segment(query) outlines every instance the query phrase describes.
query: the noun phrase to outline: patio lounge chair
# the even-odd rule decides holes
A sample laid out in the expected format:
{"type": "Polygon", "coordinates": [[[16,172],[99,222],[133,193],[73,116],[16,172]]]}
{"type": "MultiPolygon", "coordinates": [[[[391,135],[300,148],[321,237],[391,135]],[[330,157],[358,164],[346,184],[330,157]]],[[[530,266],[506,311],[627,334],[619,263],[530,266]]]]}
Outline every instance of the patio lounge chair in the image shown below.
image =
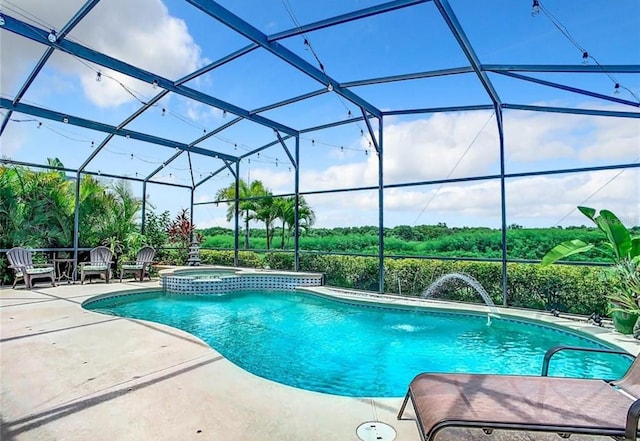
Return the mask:
{"type": "Polygon", "coordinates": [[[13,269],[14,273],[14,278],[13,289],[19,280],[24,280],[26,289],[31,289],[34,280],[37,279],[47,278],[51,280],[52,286],[55,286],[55,269],[53,265],[45,264],[34,264],[32,260],[32,255],[31,251],[20,247],[15,247],[7,251],[7,256],[9,263],[9,268],[13,269]]]}
{"type": "Polygon", "coordinates": [[[153,261],[155,254],[155,249],[147,246],[138,251],[135,262],[124,262],[121,267],[120,278],[121,283],[125,273],[133,273],[138,276],[140,282],[142,282],[145,274],[151,279],[149,273],[149,269],[153,261]]]}
{"type": "Polygon", "coordinates": [[[619,440],[637,440],[640,405],[640,358],[636,358],[622,380],[609,382],[597,379],[583,379],[547,377],[548,363],[553,354],[562,350],[586,350],[590,352],[607,352],[625,354],[620,351],[579,348],[562,346],[550,349],[545,356],[542,376],[485,375],[481,374],[437,374],[423,373],[413,379],[398,415],[401,420],[409,398],[413,405],[417,425],[423,441],[429,441],[442,429],[449,427],[481,428],[488,435],[495,429],[554,432],[567,439],[572,434],[583,434],[609,436],[619,440]]]}
{"type": "Polygon", "coordinates": [[[104,275],[105,277],[106,283],[109,283],[112,254],[111,250],[108,248],[101,245],[90,250],[90,261],[80,263],[81,279],[81,284],[83,284],[86,276],[94,274],[104,275]]]}

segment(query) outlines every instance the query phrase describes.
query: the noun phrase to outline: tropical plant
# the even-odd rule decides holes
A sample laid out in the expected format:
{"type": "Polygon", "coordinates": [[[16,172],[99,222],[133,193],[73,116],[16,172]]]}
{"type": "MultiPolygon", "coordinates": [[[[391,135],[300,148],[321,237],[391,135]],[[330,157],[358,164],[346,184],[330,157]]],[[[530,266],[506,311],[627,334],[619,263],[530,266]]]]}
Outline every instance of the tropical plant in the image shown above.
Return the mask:
{"type": "MultiPolygon", "coordinates": [[[[239,190],[238,194],[239,202],[238,206],[240,219],[244,220],[245,242],[245,249],[249,249],[249,224],[251,220],[256,219],[256,215],[260,207],[260,198],[266,197],[271,195],[270,191],[266,189],[261,181],[257,180],[248,183],[241,179],[239,181],[239,190]]],[[[228,205],[226,217],[228,222],[235,217],[235,203],[236,191],[235,182],[226,187],[221,189],[216,194],[216,200],[226,200],[228,205]]]]}
{"type": "Polygon", "coordinates": [[[605,274],[605,279],[615,288],[607,296],[612,305],[610,310],[620,312],[640,315],[640,307],[637,300],[640,299],[640,260],[626,260],[616,264],[605,274]]]}
{"type": "MultiPolygon", "coordinates": [[[[3,202],[0,212],[0,235],[3,247],[9,247],[18,245],[29,246],[49,247],[70,246],[73,232],[73,195],[71,182],[67,180],[64,172],[60,171],[35,172],[23,167],[0,167],[0,192],[3,202]]],[[[50,164],[61,167],[59,160],[49,158],[50,164]]]]}
{"type": "Polygon", "coordinates": [[[158,215],[151,211],[145,215],[146,217],[144,227],[144,234],[147,239],[147,244],[156,249],[159,254],[161,248],[168,242],[168,233],[171,223],[169,211],[165,211],[158,215]]]}
{"type": "Polygon", "coordinates": [[[124,180],[119,180],[111,185],[108,192],[105,195],[103,201],[107,206],[106,214],[103,220],[104,224],[104,234],[107,238],[103,240],[103,244],[109,246],[113,252],[119,255],[126,251],[126,242],[129,235],[139,230],[137,223],[142,204],[142,200],[134,196],[129,182],[124,180]]]}
{"type": "Polygon", "coordinates": [[[169,260],[175,263],[181,264],[185,262],[187,257],[187,249],[193,239],[202,242],[203,238],[201,234],[195,231],[195,225],[191,223],[191,221],[188,209],[182,209],[170,223],[167,230],[168,238],[171,245],[177,246],[177,249],[171,250],[169,253],[169,260]]]}
{"type": "Polygon", "coordinates": [[[609,311],[631,314],[636,314],[640,313],[638,305],[639,294],[638,289],[640,254],[640,236],[633,236],[616,215],[608,210],[601,210],[599,214],[593,208],[578,206],[579,211],[591,220],[605,236],[607,240],[604,248],[599,248],[595,245],[576,239],[564,242],[551,249],[542,259],[542,266],[549,265],[559,260],[575,254],[588,252],[593,249],[598,249],[614,265],[605,272],[606,279],[613,284],[614,288],[607,296],[612,305],[609,311]]]}
{"type": "Polygon", "coordinates": [[[277,204],[278,199],[273,198],[270,193],[268,196],[262,198],[257,201],[256,209],[254,219],[261,221],[265,224],[266,246],[267,250],[271,248],[271,243],[273,236],[274,227],[273,224],[278,215],[277,204]]]}
{"type": "Polygon", "coordinates": [[[85,175],[81,180],[79,196],[79,245],[85,247],[93,247],[101,244],[104,238],[108,236],[105,226],[105,221],[109,216],[109,207],[113,207],[113,204],[109,204],[106,200],[107,194],[105,186],[99,181],[91,175],[85,175]]]}
{"type": "MultiPolygon", "coordinates": [[[[614,264],[640,258],[640,236],[632,236],[631,230],[630,232],[615,214],[608,210],[603,210],[596,216],[596,210],[592,208],[579,206],[578,210],[595,223],[597,227],[606,237],[608,241],[603,249],[598,250],[614,264]]],[[[589,244],[581,240],[575,239],[560,244],[551,249],[543,258],[541,264],[545,266],[575,254],[587,252],[598,247],[594,244],[589,244]]]]}
{"type": "MultiPolygon", "coordinates": [[[[284,249],[285,245],[285,237],[290,237],[292,232],[295,227],[295,209],[296,201],[295,197],[291,196],[292,197],[278,198],[275,205],[276,217],[282,221],[281,230],[282,234],[281,239],[281,248],[284,249]]],[[[298,223],[300,230],[306,231],[308,229],[315,223],[315,213],[307,203],[302,195],[298,197],[298,223]]]]}

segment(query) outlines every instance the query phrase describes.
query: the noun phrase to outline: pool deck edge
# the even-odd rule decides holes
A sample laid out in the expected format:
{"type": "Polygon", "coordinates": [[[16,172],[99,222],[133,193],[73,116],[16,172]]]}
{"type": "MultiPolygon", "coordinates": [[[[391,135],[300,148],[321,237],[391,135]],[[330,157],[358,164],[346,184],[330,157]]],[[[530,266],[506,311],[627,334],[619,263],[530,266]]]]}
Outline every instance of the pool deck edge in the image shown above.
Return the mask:
{"type": "MultiPolygon", "coordinates": [[[[238,441],[258,438],[262,440],[357,440],[356,429],[363,422],[377,420],[390,424],[397,432],[397,441],[418,441],[419,437],[414,420],[396,421],[396,414],[402,402],[401,398],[376,399],[340,397],[296,389],[255,376],[234,365],[199,339],[183,331],[160,324],[105,315],[83,309],[82,303],[92,297],[127,290],[148,290],[161,288],[157,281],[147,282],[48,286],[40,283],[33,290],[0,288],[0,413],[2,426],[1,439],[13,441],[38,440],[163,440],[192,439],[238,441]]],[[[493,435],[492,440],[555,440],[558,435],[526,434],[519,431],[493,435]]],[[[453,430],[450,434],[443,432],[437,441],[485,439],[481,431],[453,430]]],[[[637,353],[640,346],[636,343],[633,353],[637,353]]]]}

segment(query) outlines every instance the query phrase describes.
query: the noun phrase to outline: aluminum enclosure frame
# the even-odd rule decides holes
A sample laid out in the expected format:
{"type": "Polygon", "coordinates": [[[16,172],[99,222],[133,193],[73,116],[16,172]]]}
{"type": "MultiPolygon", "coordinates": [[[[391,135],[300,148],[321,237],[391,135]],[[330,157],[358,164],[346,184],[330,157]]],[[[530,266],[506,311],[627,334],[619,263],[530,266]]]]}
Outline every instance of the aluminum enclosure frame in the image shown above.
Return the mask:
{"type": "MultiPolygon", "coordinates": [[[[158,146],[177,149],[162,165],[141,179],[107,173],[101,176],[132,180],[143,184],[142,210],[143,226],[146,212],[146,187],[148,183],[174,186],[190,190],[190,212],[193,220],[194,207],[214,202],[194,203],[194,192],[211,178],[224,171],[230,171],[235,180],[234,256],[238,265],[239,235],[238,197],[241,161],[277,144],[281,144],[295,171],[293,195],[295,199],[294,254],[295,270],[299,271],[299,197],[304,194],[317,194],[368,189],[378,191],[379,263],[379,291],[384,292],[384,189],[419,185],[489,179],[500,179],[501,204],[503,304],[507,304],[507,258],[506,179],[514,177],[633,168],[640,168],[640,162],[525,173],[506,173],[503,109],[638,119],[640,103],[572,86],[532,77],[523,73],[640,73],[640,65],[508,65],[482,64],[448,0],[395,0],[306,24],[271,35],[265,34],[213,0],[184,0],[203,13],[247,39],[249,44],[175,81],[139,68],[64,38],[98,5],[99,0],[88,0],[60,30],[52,42],[48,37],[52,31],[28,23],[5,13],[0,13],[1,20],[0,31],[13,33],[46,46],[46,50],[13,99],[0,98],[0,107],[7,110],[0,126],[0,140],[14,111],[105,133],[106,137],[78,169],[64,169],[76,173],[76,200],[74,230],[74,256],[77,263],[78,243],[79,184],[82,174],[97,174],[84,170],[115,136],[126,136],[158,146]],[[280,44],[279,40],[406,8],[419,7],[424,4],[433,4],[470,65],[429,71],[358,80],[341,83],[280,44]],[[500,173],[495,175],[397,184],[385,184],[383,168],[384,152],[384,118],[388,116],[468,111],[491,110],[495,113],[500,155],[500,173]],[[22,103],[22,98],[56,50],[66,53],[159,87],[162,91],[116,126],[22,103]],[[376,151],[378,162],[378,186],[300,193],[300,135],[364,120],[376,151]],[[319,83],[320,89],[252,110],[248,110],[186,86],[185,83],[246,55],[256,50],[266,51],[319,83]],[[489,102],[473,105],[430,108],[382,110],[352,90],[362,86],[465,74],[475,75],[485,91],[489,102]],[[238,116],[189,143],[183,143],[127,129],[128,125],[170,92],[238,116]],[[503,102],[488,73],[623,105],[635,111],[619,111],[543,106],[503,102]],[[307,128],[296,128],[265,117],[261,113],[319,96],[325,93],[336,93],[360,109],[363,116],[307,128]],[[273,141],[238,157],[197,146],[204,141],[242,121],[249,121],[275,130],[273,141]],[[186,152],[189,156],[191,186],[166,183],[152,180],[162,168],[186,152]],[[191,164],[191,153],[221,160],[221,167],[196,183],[191,164]],[[377,133],[371,124],[370,119],[378,121],[377,133]],[[294,142],[293,154],[286,142],[294,142]]],[[[46,168],[46,165],[1,159],[0,163],[46,168]]]]}

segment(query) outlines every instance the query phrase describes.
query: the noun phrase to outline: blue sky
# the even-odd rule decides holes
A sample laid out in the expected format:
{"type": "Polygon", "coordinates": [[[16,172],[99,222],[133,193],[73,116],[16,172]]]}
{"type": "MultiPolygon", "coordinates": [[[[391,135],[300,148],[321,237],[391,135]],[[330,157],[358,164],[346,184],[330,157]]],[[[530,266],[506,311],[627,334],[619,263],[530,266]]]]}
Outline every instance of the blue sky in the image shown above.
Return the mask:
{"type": "MultiPolygon", "coordinates": [[[[582,48],[590,53],[590,63],[640,65],[640,4],[635,0],[606,1],[542,0],[543,12],[533,18],[530,0],[473,1],[449,0],[482,64],[581,64],[582,48]],[[568,36],[564,35],[544,11],[548,11],[568,36]]],[[[72,40],[174,81],[247,45],[248,41],[182,0],[102,0],[68,36],[72,40]]],[[[371,78],[468,66],[468,62],[432,1],[307,34],[292,37],[279,42],[317,68],[319,59],[328,75],[341,83],[371,78]]],[[[498,137],[492,110],[384,117],[384,168],[386,184],[492,175],[500,172],[498,137]]],[[[506,173],[638,163],[640,159],[640,119],[504,110],[506,173]]],[[[615,210],[628,225],[640,225],[640,168],[571,174],[506,179],[507,222],[530,226],[548,226],[586,223],[574,206],[582,204],[615,210]]],[[[123,75],[56,51],[21,101],[117,126],[160,90],[123,75]]],[[[385,191],[385,226],[445,223],[455,225],[500,227],[500,180],[481,181],[396,188],[385,191]]],[[[377,161],[362,121],[301,136],[300,171],[302,192],[377,185],[377,161]]],[[[320,84],[264,50],[257,50],[189,82],[185,85],[249,110],[320,89],[320,84]]],[[[104,138],[102,133],[14,113],[11,121],[0,139],[0,155],[19,161],[46,163],[46,157],[59,157],[67,167],[78,168],[104,138]]],[[[350,89],[383,111],[491,103],[474,73],[356,87],[350,89]]],[[[170,93],[126,128],[188,143],[230,121],[235,116],[170,93]]],[[[319,2],[294,0],[228,1],[219,2],[267,35],[382,2],[351,0],[319,2]]],[[[144,177],[174,154],[174,150],[119,137],[110,142],[86,168],[91,171],[144,177]]],[[[638,111],[637,107],[608,102],[488,73],[502,101],[511,104],[638,111]]],[[[377,225],[377,190],[307,196],[316,213],[318,226],[377,225]]],[[[360,109],[331,91],[301,102],[260,114],[298,130],[360,115],[360,109]]],[[[46,47],[0,30],[1,97],[12,99],[46,47]]],[[[640,94],[640,74],[540,74],[527,75],[637,102],[640,94]],[[621,84],[620,94],[613,95],[615,82],[621,84]]],[[[293,193],[294,176],[284,150],[278,144],[241,163],[242,178],[260,179],[275,193],[293,193]]],[[[82,5],[82,1],[46,2],[35,0],[4,0],[1,12],[45,29],[60,29],[82,5]]],[[[199,146],[237,156],[276,140],[273,130],[245,120],[202,142],[199,146]]],[[[189,204],[189,190],[149,184],[147,196],[157,211],[169,210],[173,215],[189,204]]],[[[190,185],[188,157],[185,153],[158,173],[157,180],[190,185]]],[[[224,206],[202,205],[194,209],[197,226],[227,226],[224,206]]],[[[195,197],[198,202],[212,201],[216,191],[232,181],[224,172],[197,189],[195,197]]],[[[196,181],[221,167],[221,160],[191,155],[196,181]]],[[[141,192],[141,185],[133,184],[134,191],[141,192]]]]}

